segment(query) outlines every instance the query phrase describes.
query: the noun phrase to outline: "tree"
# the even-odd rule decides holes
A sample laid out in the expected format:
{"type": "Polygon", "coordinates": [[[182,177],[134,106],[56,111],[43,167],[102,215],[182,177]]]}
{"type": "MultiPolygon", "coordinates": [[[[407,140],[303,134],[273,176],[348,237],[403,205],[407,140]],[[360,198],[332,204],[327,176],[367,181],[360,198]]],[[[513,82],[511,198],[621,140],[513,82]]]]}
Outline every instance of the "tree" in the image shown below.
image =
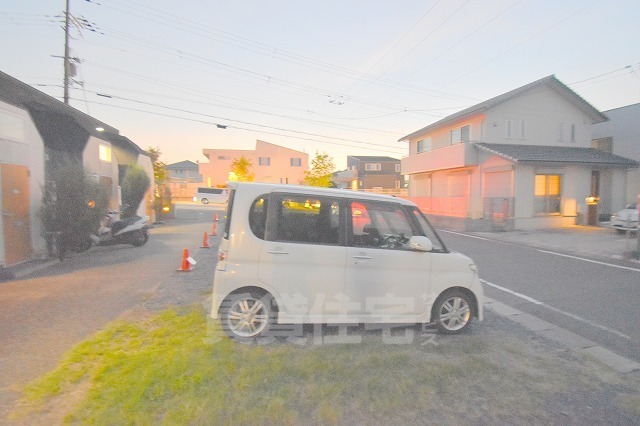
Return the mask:
{"type": "Polygon", "coordinates": [[[155,212],[156,220],[159,220],[163,215],[171,210],[171,203],[172,205],[171,194],[169,188],[163,188],[162,183],[168,179],[168,172],[166,168],[166,164],[159,160],[161,153],[160,149],[158,148],[149,147],[146,151],[150,158],[151,159],[154,172],[155,192],[154,196],[153,207],[155,212]]]}
{"type": "Polygon", "coordinates": [[[334,171],[335,167],[333,160],[328,154],[319,154],[317,151],[312,163],[311,169],[305,172],[305,177],[304,182],[306,185],[322,187],[333,187],[332,176],[332,172],[334,171]]]}
{"type": "Polygon", "coordinates": [[[41,217],[47,238],[47,245],[51,243],[50,238],[53,233],[60,233],[65,247],[76,250],[86,249],[90,243],[89,235],[97,232],[100,221],[108,209],[110,189],[107,185],[101,184],[94,178],[88,176],[80,164],[71,164],[59,168],[54,174],[53,178],[43,189],[41,217]]]}
{"type": "Polygon", "coordinates": [[[150,185],[150,181],[144,169],[136,165],[130,165],[127,169],[122,185],[122,200],[124,207],[123,217],[130,217],[135,215],[150,185]]]}
{"type": "Polygon", "coordinates": [[[168,172],[166,168],[166,164],[159,160],[161,153],[160,149],[158,148],[149,147],[146,151],[150,158],[151,159],[154,172],[154,180],[157,185],[162,184],[168,177],[168,172]]]}
{"type": "Polygon", "coordinates": [[[231,172],[229,178],[231,180],[241,182],[252,182],[254,179],[254,173],[250,171],[252,164],[250,160],[243,156],[238,159],[234,159],[231,166],[231,172]]]}

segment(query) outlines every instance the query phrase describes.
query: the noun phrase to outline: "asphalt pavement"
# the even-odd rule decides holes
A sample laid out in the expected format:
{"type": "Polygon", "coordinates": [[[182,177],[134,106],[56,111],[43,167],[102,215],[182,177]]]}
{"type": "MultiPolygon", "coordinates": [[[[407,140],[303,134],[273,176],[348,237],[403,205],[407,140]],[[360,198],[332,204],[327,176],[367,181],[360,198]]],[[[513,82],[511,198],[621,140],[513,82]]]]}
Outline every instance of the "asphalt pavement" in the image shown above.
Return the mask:
{"type": "MultiPolygon", "coordinates": [[[[576,226],[539,230],[500,232],[460,232],[443,229],[439,230],[442,235],[457,234],[479,239],[531,247],[540,251],[587,262],[595,268],[616,265],[617,269],[633,272],[640,272],[640,260],[638,260],[638,237],[636,233],[619,234],[605,223],[600,226],[576,226]]],[[[485,307],[519,324],[545,338],[553,340],[571,350],[588,354],[621,373],[640,372],[639,354],[627,345],[623,347],[609,343],[602,343],[605,339],[593,337],[589,338],[588,333],[582,332],[573,332],[563,326],[546,321],[540,317],[541,313],[535,310],[541,306],[551,308],[541,301],[513,291],[508,288],[501,288],[501,295],[506,295],[504,300],[500,301],[485,297],[485,307]],[[526,312],[518,308],[524,302],[534,312],[526,312]],[[510,293],[518,297],[509,297],[510,293]],[[602,340],[599,344],[595,340],[602,340]]],[[[484,282],[485,292],[491,294],[492,287],[499,287],[492,283],[484,282]]],[[[538,270],[539,277],[549,272],[543,268],[538,270]]],[[[575,272],[576,277],[585,272],[580,270],[575,272]]]]}
{"type": "Polygon", "coordinates": [[[640,261],[637,259],[638,243],[637,233],[618,234],[615,230],[610,228],[607,223],[602,223],[601,226],[575,226],[537,230],[498,232],[466,232],[464,233],[494,240],[522,244],[542,249],[562,251],[569,254],[595,257],[605,261],[623,261],[632,264],[640,265],[640,261]]]}

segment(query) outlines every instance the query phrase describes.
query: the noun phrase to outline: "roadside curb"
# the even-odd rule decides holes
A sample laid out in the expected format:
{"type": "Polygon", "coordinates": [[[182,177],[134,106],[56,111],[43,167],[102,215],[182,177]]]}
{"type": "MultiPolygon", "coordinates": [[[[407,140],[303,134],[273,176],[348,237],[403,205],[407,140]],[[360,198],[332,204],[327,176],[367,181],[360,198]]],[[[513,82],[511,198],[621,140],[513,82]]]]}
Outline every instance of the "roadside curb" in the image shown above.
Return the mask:
{"type": "Polygon", "coordinates": [[[485,297],[485,302],[484,306],[497,314],[507,318],[521,325],[544,338],[552,340],[569,349],[592,357],[620,373],[629,373],[640,370],[640,364],[630,359],[621,356],[603,347],[598,345],[594,342],[568,330],[564,329],[530,314],[524,312],[487,297],[485,297]]]}
{"type": "Polygon", "coordinates": [[[40,259],[26,262],[25,263],[5,268],[9,273],[13,275],[13,278],[8,280],[19,279],[36,272],[46,269],[55,264],[61,263],[58,259],[40,259]]]}

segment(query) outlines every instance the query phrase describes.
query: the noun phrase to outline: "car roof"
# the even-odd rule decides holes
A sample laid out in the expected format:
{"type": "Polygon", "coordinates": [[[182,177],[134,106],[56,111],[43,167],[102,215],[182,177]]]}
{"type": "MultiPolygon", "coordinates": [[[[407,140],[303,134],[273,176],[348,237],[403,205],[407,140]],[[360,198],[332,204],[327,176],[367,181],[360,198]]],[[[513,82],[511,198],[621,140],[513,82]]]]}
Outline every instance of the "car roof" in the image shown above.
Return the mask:
{"type": "Polygon", "coordinates": [[[344,198],[359,199],[364,200],[394,202],[407,205],[415,205],[411,201],[389,195],[356,191],[345,189],[328,188],[299,185],[279,184],[248,182],[228,182],[228,187],[241,191],[248,190],[256,195],[263,193],[274,192],[281,192],[301,194],[306,194],[322,196],[338,196],[344,198]]]}

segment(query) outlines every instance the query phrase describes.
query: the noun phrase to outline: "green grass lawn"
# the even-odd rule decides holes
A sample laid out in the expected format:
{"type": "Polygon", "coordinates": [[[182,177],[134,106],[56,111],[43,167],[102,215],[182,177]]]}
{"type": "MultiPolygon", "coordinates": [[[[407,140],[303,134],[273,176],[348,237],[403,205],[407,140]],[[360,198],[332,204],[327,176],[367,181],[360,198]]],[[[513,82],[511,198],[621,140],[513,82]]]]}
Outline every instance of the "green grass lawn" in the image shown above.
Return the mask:
{"type": "MultiPolygon", "coordinates": [[[[13,418],[29,423],[156,424],[253,424],[412,423],[508,422],[515,420],[527,422],[547,422],[554,418],[547,408],[550,400],[570,394],[576,387],[588,390],[602,385],[621,386],[619,380],[599,366],[594,378],[594,365],[579,365],[543,351],[531,351],[531,345],[503,333],[447,337],[423,338],[418,331],[412,344],[386,345],[379,333],[366,332],[360,344],[313,344],[312,337],[303,345],[284,341],[263,345],[242,345],[220,336],[217,326],[210,324],[201,309],[193,308],[182,311],[169,310],[143,321],[115,323],[72,349],[55,370],[28,385],[13,418]]],[[[640,401],[638,395],[625,386],[610,403],[632,411],[640,401]]]]}

